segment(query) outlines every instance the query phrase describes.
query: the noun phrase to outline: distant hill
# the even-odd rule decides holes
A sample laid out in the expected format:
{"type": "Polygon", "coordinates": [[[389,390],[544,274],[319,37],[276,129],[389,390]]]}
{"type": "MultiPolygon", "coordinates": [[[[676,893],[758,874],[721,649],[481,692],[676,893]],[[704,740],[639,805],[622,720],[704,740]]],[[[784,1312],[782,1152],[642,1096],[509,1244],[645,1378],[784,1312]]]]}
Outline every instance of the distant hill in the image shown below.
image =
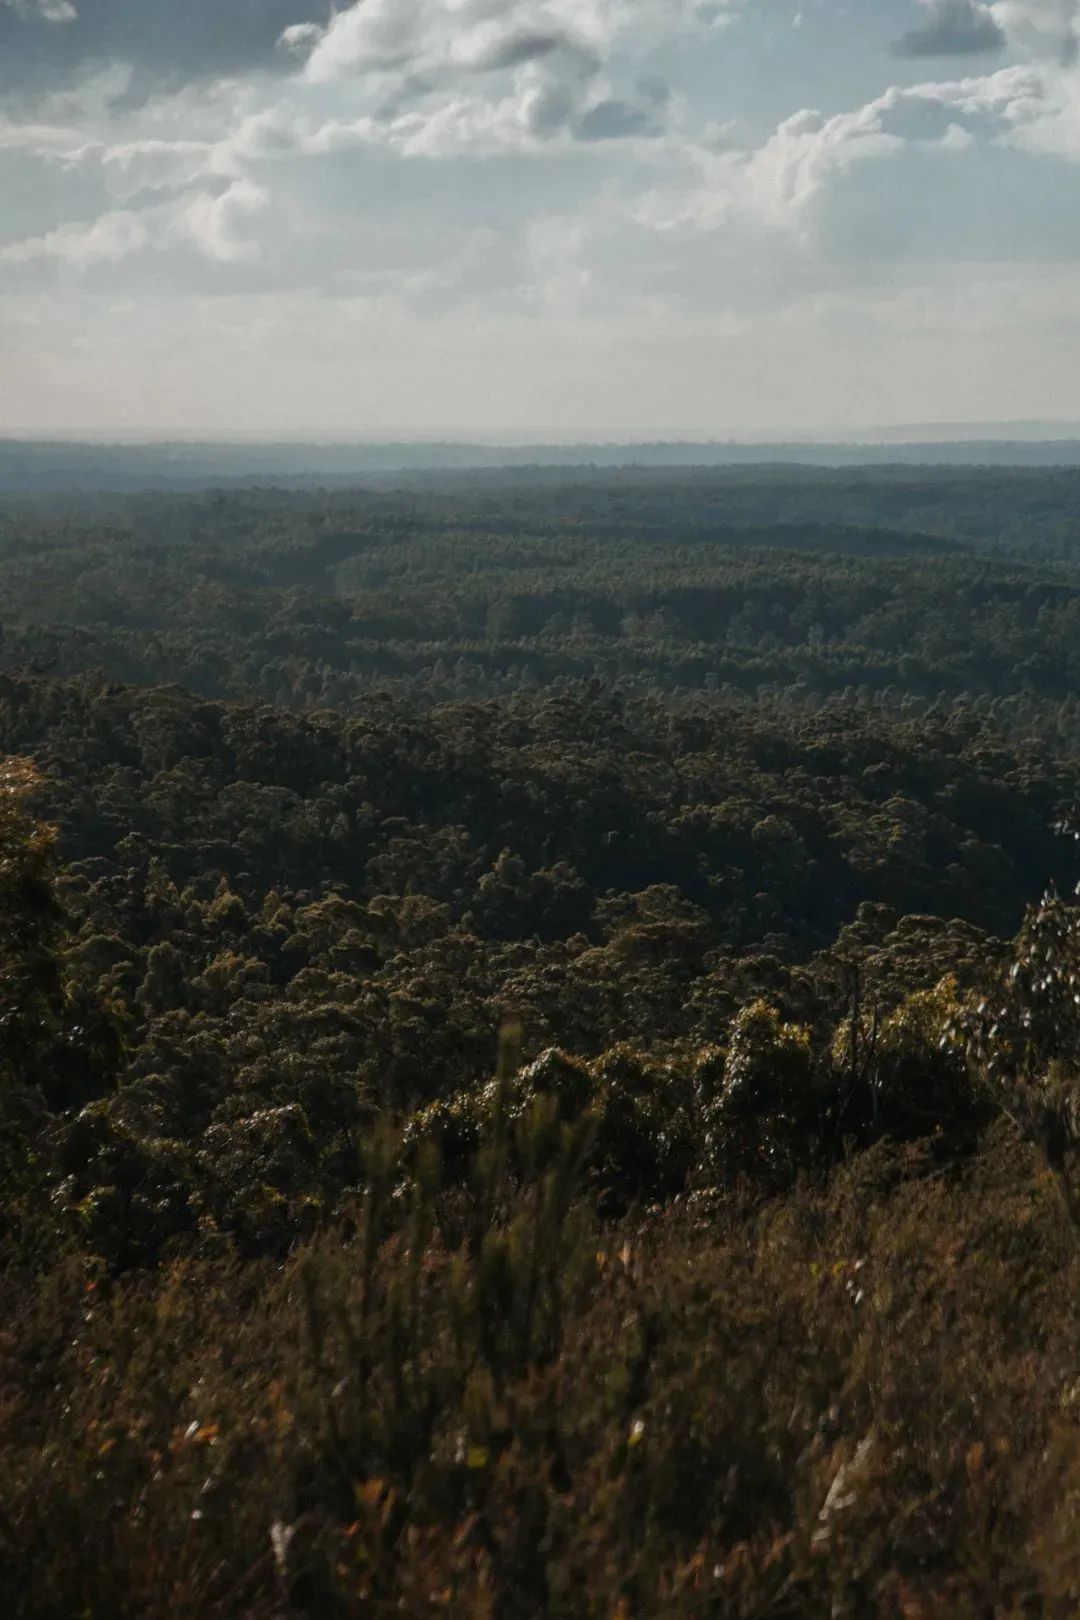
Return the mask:
{"type": "Polygon", "coordinates": [[[559,468],[801,466],[848,468],[875,466],[1080,466],[1080,438],[957,439],[952,441],[890,442],[884,439],[873,443],[814,443],[684,442],[506,445],[461,442],[324,444],[312,443],[92,443],[0,439],[0,493],[27,494],[61,491],[127,492],[148,489],[187,490],[260,484],[299,488],[435,472],[559,468]]]}

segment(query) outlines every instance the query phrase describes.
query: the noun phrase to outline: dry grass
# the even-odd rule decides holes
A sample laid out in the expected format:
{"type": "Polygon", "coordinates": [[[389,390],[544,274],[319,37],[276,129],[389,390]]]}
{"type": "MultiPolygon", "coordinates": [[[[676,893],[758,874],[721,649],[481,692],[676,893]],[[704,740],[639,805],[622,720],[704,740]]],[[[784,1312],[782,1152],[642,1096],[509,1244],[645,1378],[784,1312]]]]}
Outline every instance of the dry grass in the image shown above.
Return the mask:
{"type": "Polygon", "coordinates": [[[8,1613],[30,1620],[69,1616],[486,1616],[640,1620],[654,1616],[1073,1616],[1080,1598],[1075,1512],[1080,1483],[1080,1251],[1037,1159],[1002,1126],[964,1170],[943,1168],[922,1149],[874,1149],[838,1172],[826,1188],[800,1189],[769,1205],[672,1206],[644,1220],[601,1229],[560,1178],[566,1143],[533,1182],[501,1206],[480,1242],[468,1245],[468,1212],[420,1192],[408,1211],[374,1196],[349,1229],[323,1235],[284,1264],[186,1263],[151,1278],[110,1282],[73,1258],[36,1283],[7,1280],[0,1351],[0,1561],[8,1613]]]}

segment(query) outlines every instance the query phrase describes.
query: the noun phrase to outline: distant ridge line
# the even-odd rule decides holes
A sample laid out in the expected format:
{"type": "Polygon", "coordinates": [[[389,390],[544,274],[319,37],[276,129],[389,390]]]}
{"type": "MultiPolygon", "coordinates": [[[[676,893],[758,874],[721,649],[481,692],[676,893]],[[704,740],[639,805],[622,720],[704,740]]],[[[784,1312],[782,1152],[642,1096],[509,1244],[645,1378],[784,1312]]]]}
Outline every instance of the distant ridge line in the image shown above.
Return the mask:
{"type": "Polygon", "coordinates": [[[852,469],[867,468],[1080,468],[1080,436],[1069,438],[856,443],[779,441],[773,443],[669,441],[663,442],[499,445],[448,441],[339,444],[290,442],[242,443],[191,442],[99,443],[60,440],[0,439],[0,494],[67,492],[125,493],[154,489],[179,491],[252,485],[301,488],[404,475],[484,473],[547,473],[559,470],[640,470],[788,468],[852,469]]]}

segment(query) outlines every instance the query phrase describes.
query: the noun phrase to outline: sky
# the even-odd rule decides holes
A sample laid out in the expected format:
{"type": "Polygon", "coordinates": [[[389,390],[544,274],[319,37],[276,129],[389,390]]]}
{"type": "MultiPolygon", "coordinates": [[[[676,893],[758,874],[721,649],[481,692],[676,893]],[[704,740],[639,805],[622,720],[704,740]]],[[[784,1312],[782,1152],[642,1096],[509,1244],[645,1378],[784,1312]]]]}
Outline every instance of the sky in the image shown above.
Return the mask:
{"type": "Polygon", "coordinates": [[[903,424],[1078,420],[1080,408],[1080,0],[313,0],[0,0],[0,434],[579,439],[829,436],[903,424]]]}

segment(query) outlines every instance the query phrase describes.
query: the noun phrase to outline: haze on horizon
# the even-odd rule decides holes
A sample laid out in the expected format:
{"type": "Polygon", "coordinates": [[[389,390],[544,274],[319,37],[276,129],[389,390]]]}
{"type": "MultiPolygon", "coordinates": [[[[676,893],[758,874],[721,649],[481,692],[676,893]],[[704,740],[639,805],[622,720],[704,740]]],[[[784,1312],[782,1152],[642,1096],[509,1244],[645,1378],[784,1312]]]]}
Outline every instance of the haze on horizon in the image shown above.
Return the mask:
{"type": "Polygon", "coordinates": [[[249,0],[0,0],[0,434],[496,439],[718,439],[887,433],[912,423],[1073,427],[1080,416],[1080,305],[1074,292],[1080,240],[1080,0],[455,0],[249,0]]]}

